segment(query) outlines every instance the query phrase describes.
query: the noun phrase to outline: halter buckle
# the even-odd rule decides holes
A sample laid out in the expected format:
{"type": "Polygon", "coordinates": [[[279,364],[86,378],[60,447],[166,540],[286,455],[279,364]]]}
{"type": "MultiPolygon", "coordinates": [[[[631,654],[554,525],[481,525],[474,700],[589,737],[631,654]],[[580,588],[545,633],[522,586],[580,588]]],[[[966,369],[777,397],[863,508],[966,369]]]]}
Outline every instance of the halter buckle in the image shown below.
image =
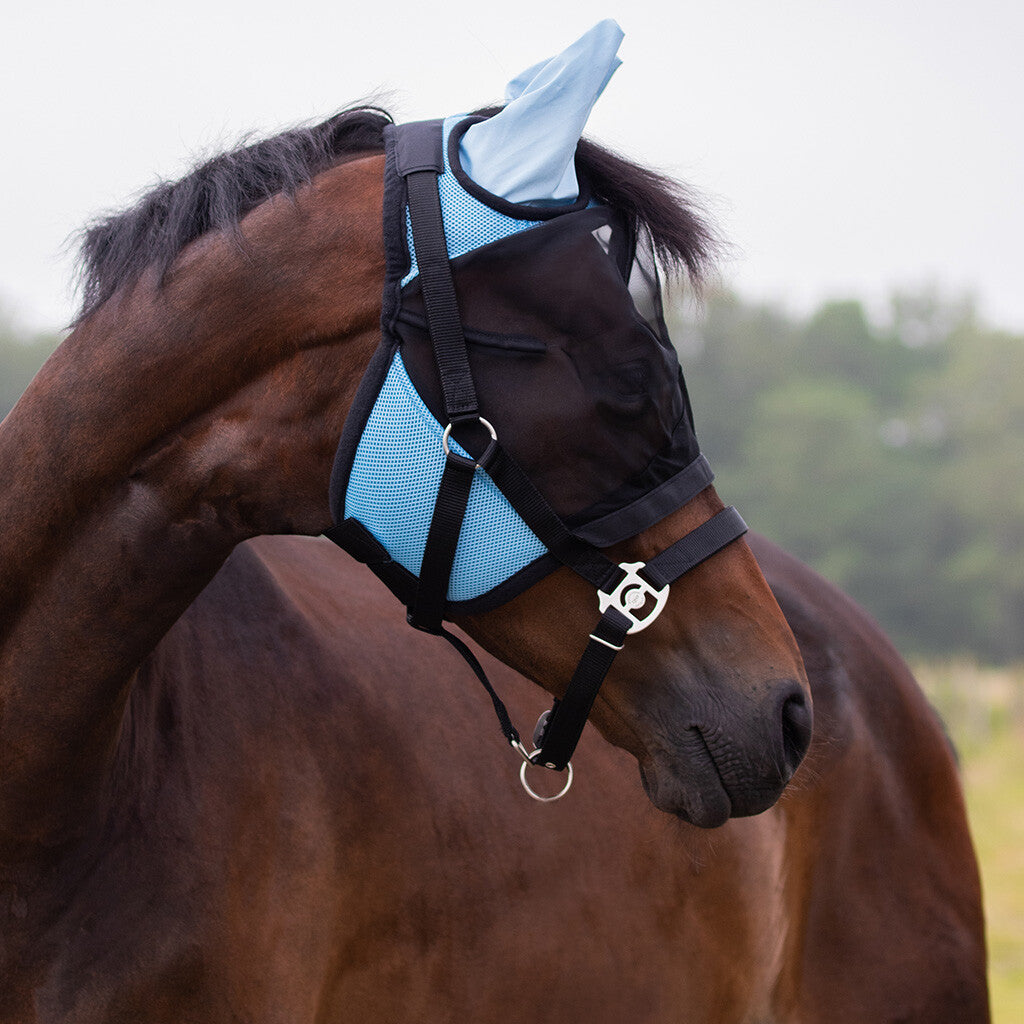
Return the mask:
{"type": "Polygon", "coordinates": [[[653,622],[665,607],[670,589],[668,584],[659,590],[638,574],[645,566],[644,561],[635,563],[620,563],[619,568],[625,573],[624,577],[610,594],[598,590],[599,611],[603,614],[609,607],[613,607],[627,618],[631,624],[626,633],[631,634],[643,630],[653,622]]]}

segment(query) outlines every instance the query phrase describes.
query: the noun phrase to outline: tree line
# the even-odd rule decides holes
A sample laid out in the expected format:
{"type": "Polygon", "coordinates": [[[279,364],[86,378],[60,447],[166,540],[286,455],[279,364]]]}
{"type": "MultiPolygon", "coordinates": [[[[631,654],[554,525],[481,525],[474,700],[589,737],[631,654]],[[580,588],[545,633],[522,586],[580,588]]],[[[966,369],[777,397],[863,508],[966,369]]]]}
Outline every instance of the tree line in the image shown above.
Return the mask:
{"type": "Polygon", "coordinates": [[[907,655],[968,654],[997,665],[1024,659],[1024,338],[981,323],[969,301],[954,301],[926,292],[895,295],[881,325],[856,301],[832,301],[803,317],[725,294],[711,296],[699,317],[675,314],[671,328],[684,366],[702,444],[716,472],[719,492],[741,510],[750,525],[814,566],[871,611],[907,655]]]}
{"type": "MultiPolygon", "coordinates": [[[[1024,337],[987,327],[968,304],[928,293],[895,295],[883,323],[869,317],[860,301],[830,301],[805,317],[725,293],[709,296],[699,313],[670,312],[670,328],[684,367],[701,443],[715,470],[720,495],[740,509],[751,526],[811,564],[865,606],[909,655],[970,654],[992,664],[1024,660],[1024,337]]],[[[31,336],[0,319],[0,415],[5,415],[60,338],[50,335],[31,336]]]]}
{"type": "Polygon", "coordinates": [[[13,406],[38,369],[61,341],[60,335],[25,331],[18,327],[0,311],[0,418],[4,417],[13,406]]]}

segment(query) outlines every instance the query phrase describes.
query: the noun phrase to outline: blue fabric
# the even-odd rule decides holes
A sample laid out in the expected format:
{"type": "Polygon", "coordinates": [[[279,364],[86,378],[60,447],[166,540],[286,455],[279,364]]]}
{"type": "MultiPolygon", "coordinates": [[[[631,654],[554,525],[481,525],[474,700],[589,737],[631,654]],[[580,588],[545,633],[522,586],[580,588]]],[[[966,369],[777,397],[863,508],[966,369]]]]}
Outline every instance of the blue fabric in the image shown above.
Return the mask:
{"type": "MultiPolygon", "coordinates": [[[[357,448],[345,497],[345,516],[358,518],[387,549],[394,559],[418,577],[444,462],[442,443],[443,429],[424,404],[410,380],[400,355],[396,353],[357,448]]],[[[547,552],[545,547],[530,530],[488,476],[480,469],[476,470],[449,584],[448,599],[454,601],[470,600],[489,591],[547,552]]],[[[465,456],[466,452],[453,442],[453,449],[465,456]]]]}
{"type": "MultiPolygon", "coordinates": [[[[438,186],[449,258],[453,259],[484,245],[536,226],[543,221],[516,219],[493,209],[464,190],[451,170],[448,158],[448,137],[454,126],[464,119],[466,115],[455,115],[445,119],[443,125],[444,172],[438,177],[438,186]]],[[[414,247],[410,214],[406,209],[406,226],[408,250],[411,256],[411,268],[402,282],[403,287],[419,273],[414,247]]]]}
{"type": "Polygon", "coordinates": [[[574,166],[574,152],[592,108],[620,63],[616,53],[624,34],[613,19],[601,21],[559,55],[527,69],[507,84],[507,106],[495,116],[469,128],[460,143],[460,160],[467,175],[482,188],[513,203],[572,203],[580,194],[574,166]]]}

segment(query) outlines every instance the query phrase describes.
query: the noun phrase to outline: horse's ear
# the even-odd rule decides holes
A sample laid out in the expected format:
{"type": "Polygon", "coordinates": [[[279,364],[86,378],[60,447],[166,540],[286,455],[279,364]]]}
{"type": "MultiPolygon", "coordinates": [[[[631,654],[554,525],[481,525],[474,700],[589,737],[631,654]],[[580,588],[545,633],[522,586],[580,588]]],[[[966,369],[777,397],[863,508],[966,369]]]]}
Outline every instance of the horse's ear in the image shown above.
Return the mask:
{"type": "Polygon", "coordinates": [[[579,193],[573,155],[592,108],[621,61],[615,56],[624,34],[614,20],[606,19],[592,28],[560,54],[532,66],[510,81],[506,90],[507,106],[492,118],[468,128],[460,143],[460,158],[464,172],[482,188],[513,203],[547,203],[574,202],[579,193]]]}

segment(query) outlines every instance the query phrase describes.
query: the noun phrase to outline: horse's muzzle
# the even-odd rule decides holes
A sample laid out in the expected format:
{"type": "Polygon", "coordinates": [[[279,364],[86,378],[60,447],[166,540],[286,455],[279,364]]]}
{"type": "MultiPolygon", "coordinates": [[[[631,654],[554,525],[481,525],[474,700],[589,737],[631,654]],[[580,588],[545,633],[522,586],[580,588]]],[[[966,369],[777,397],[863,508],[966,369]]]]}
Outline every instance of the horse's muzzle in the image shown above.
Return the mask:
{"type": "Polygon", "coordinates": [[[718,827],[730,818],[756,815],[773,806],[798,768],[810,744],[812,729],[812,711],[804,690],[796,681],[774,685],[769,712],[755,725],[745,727],[727,713],[716,719],[706,715],[688,725],[674,737],[674,742],[641,760],[641,777],[648,796],[658,808],[703,828],[718,827]]]}

